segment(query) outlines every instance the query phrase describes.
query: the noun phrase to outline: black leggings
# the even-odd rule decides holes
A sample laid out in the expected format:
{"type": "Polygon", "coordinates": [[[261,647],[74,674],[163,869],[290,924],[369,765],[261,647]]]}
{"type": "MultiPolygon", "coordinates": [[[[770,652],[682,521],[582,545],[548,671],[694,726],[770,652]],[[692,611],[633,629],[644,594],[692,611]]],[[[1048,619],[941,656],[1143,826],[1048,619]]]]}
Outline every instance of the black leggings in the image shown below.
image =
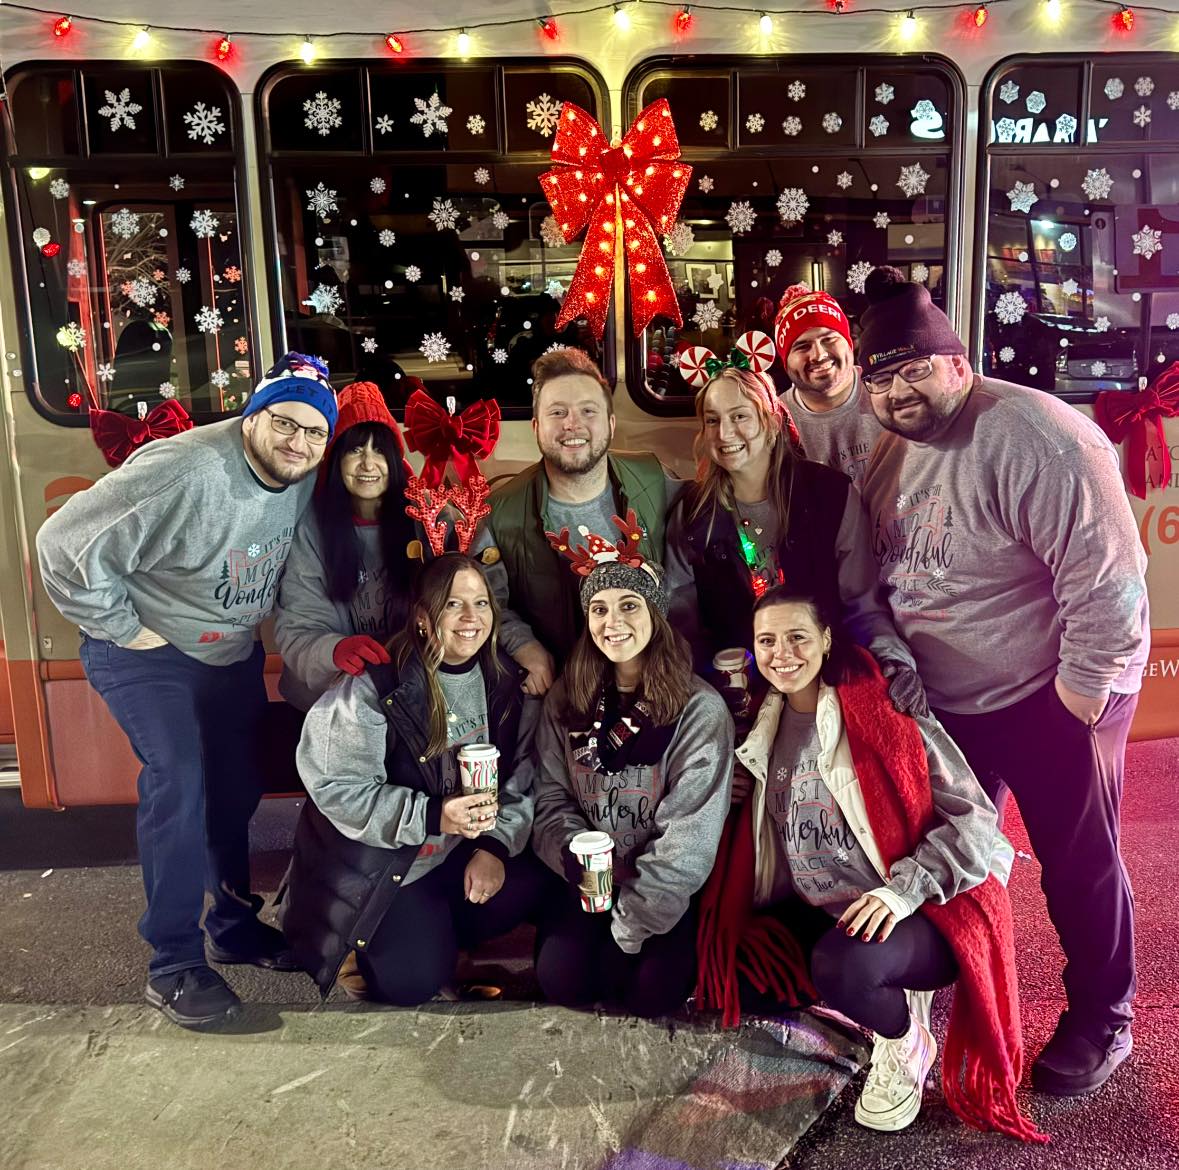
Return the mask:
{"type": "Polygon", "coordinates": [[[548,910],[538,933],[536,967],[537,979],[548,1001],[574,1007],[601,1001],[616,1003],[630,1015],[652,1018],[677,1011],[691,994],[696,978],[696,913],[691,907],[667,934],[648,937],[637,954],[624,953],[615,943],[610,929],[613,913],[585,913],[574,888],[564,885],[548,910]]]}
{"type": "MultiPolygon", "coordinates": [[[[786,902],[767,908],[766,912],[781,918],[810,952],[810,976],[823,1002],[863,1026],[887,1038],[903,1037],[909,1026],[910,1014],[904,990],[933,990],[952,984],[958,976],[958,965],[945,938],[925,915],[919,912],[899,922],[885,942],[863,942],[861,937],[850,938],[827,913],[797,902],[786,902]]],[[[776,1010],[779,1005],[769,1003],[741,979],[741,1006],[750,1011],[776,1010]]]]}
{"type": "Polygon", "coordinates": [[[426,1002],[454,976],[459,948],[467,948],[500,935],[538,914],[549,879],[548,872],[529,850],[505,862],[506,880],[498,893],[484,904],[469,903],[463,896],[464,870],[479,842],[464,839],[439,866],[400,890],[365,949],[357,952],[357,963],[371,998],[405,1007],[426,1002]]]}

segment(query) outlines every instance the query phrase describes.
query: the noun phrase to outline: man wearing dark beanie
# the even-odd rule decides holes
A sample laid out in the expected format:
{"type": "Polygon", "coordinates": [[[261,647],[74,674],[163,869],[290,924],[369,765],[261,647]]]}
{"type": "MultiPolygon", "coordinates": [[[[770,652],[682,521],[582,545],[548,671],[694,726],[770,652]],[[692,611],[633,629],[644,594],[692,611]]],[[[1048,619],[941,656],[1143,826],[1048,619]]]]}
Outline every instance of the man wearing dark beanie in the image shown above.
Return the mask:
{"type": "Polygon", "coordinates": [[[1008,795],[1014,793],[1039,861],[1048,908],[1067,958],[1063,979],[1069,1005],[1033,1066],[1033,1087],[1061,1097],[1095,1091],[1131,1051],[1131,1002],[1135,988],[1132,893],[1117,843],[1125,748],[1149,645],[1145,561],[1113,447],[1095,423],[1043,392],[975,375],[964,346],[926,288],[889,267],[870,274],[859,354],[863,381],[885,433],[871,455],[862,486],[881,575],[898,627],[914,653],[932,705],[1002,813],[1008,795]]]}
{"type": "Polygon", "coordinates": [[[256,918],[263,901],[250,892],[248,825],[260,799],[259,723],[267,707],[263,647],[256,628],[270,614],[297,523],[310,498],[316,469],[337,420],[336,400],[322,361],[289,353],[260,381],[241,416],[147,443],[88,490],[76,494],[40,528],[36,540],[42,579],[51,601],[83,631],[80,655],[88,679],[128,737],[139,761],[137,833],[147,905],[138,929],[152,949],[145,999],[176,1024],[194,1028],[220,1023],[237,1012],[241,1001],[207,962],[246,963],[279,970],[297,969],[280,932],[256,918]],[[201,926],[206,890],[213,902],[201,926]]]}
{"type": "Polygon", "coordinates": [[[843,472],[858,486],[870,454],[882,431],[868,397],[859,384],[859,371],[854,362],[850,324],[840,304],[826,292],[810,290],[805,284],[796,284],[785,289],[774,324],[775,342],[791,385],[781,397],[800,434],[806,457],[843,472]]]}

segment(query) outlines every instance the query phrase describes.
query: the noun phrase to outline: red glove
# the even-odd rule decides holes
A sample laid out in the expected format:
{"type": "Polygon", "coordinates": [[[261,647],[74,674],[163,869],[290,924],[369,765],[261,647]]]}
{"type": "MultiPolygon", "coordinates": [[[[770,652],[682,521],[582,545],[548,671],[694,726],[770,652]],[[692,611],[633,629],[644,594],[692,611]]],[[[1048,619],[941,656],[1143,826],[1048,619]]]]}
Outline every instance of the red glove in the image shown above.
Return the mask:
{"type": "Polygon", "coordinates": [[[385,647],[368,635],[361,634],[343,638],[336,645],[332,654],[333,661],[337,668],[353,676],[359,676],[364,672],[367,664],[383,664],[391,662],[385,647]]]}

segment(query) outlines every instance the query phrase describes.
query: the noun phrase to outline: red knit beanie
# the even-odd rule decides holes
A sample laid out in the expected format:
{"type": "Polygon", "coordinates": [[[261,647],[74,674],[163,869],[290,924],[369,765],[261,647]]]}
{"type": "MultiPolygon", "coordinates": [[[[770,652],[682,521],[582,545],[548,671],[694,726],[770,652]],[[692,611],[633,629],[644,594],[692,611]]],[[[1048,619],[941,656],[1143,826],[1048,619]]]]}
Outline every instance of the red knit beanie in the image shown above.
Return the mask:
{"type": "Polygon", "coordinates": [[[848,319],[838,302],[826,292],[812,292],[805,284],[795,284],[786,289],[779,303],[779,309],[775,322],[775,339],[778,352],[784,363],[793,343],[806,331],[818,327],[834,330],[842,335],[850,346],[853,344],[848,319]]]}
{"type": "Polygon", "coordinates": [[[933,304],[929,291],[923,284],[910,281],[896,267],[882,266],[873,270],[866,280],[865,291],[869,304],[862,317],[862,329],[858,353],[858,363],[866,372],[910,358],[934,355],[966,355],[966,348],[943,311],[933,304]]]}
{"type": "Polygon", "coordinates": [[[392,433],[397,451],[404,462],[405,445],[398,425],[389,410],[378,386],[370,382],[355,382],[343,388],[338,395],[338,419],[332,440],[324,454],[323,467],[327,465],[334,442],[353,426],[365,423],[377,424],[387,427],[392,433]]]}

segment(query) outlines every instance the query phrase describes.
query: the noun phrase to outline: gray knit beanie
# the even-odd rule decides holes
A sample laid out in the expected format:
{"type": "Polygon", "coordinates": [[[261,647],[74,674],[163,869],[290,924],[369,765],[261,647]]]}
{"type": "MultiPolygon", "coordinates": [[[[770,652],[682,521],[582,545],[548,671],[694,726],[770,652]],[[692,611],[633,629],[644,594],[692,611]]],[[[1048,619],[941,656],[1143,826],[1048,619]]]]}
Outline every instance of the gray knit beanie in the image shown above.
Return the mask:
{"type": "Polygon", "coordinates": [[[658,562],[646,561],[642,567],[636,567],[616,560],[609,560],[601,563],[584,578],[580,591],[580,599],[583,611],[587,613],[592,598],[598,593],[607,589],[628,589],[643,597],[651,607],[658,610],[665,618],[668,614],[669,600],[663,586],[664,572],[658,562]]]}

